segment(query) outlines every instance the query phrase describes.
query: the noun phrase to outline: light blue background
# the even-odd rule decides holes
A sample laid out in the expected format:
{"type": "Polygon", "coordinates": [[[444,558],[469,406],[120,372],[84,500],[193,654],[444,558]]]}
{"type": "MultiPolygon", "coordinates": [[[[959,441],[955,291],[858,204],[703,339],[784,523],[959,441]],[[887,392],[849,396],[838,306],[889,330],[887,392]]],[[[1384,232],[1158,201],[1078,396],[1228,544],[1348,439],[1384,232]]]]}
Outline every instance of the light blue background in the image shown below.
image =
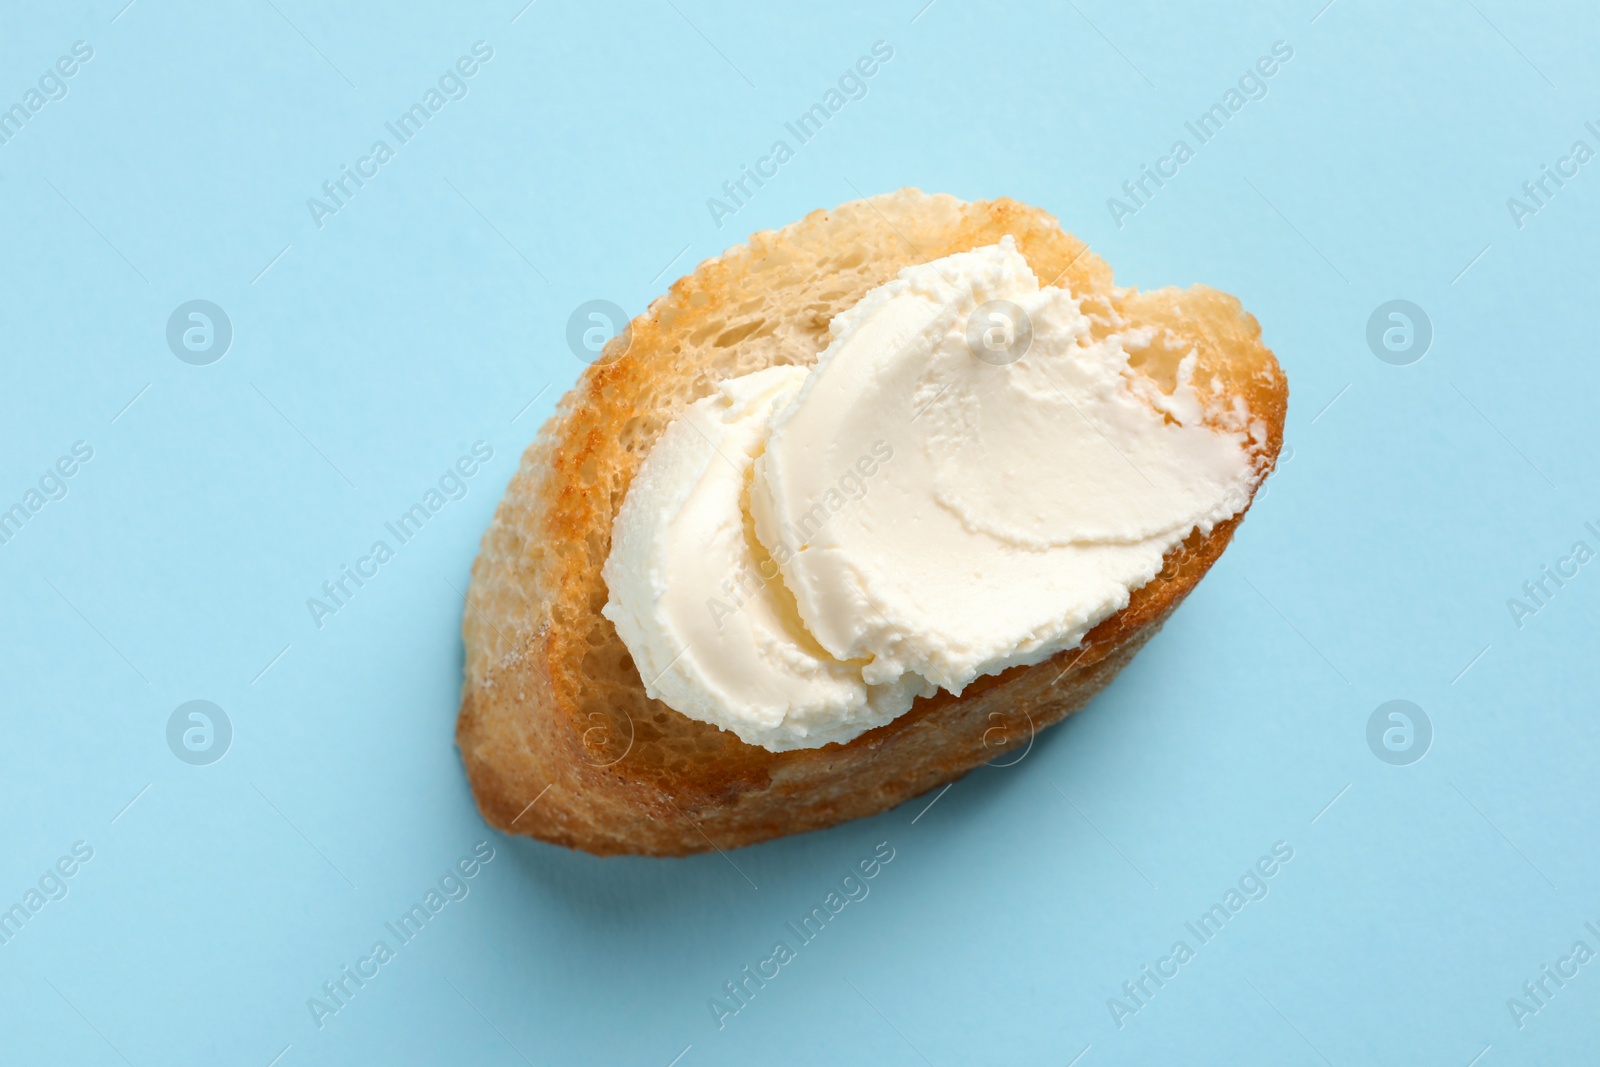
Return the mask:
{"type": "Polygon", "coordinates": [[[606,10],[560,0],[420,5],[9,3],[0,45],[0,100],[9,105],[79,39],[95,56],[0,152],[1,502],[9,507],[80,438],[95,456],[1,552],[0,905],[9,905],[80,839],[95,855],[0,953],[0,1061],[88,1064],[479,1064],[1012,1063],[1565,1064],[1593,1055],[1600,963],[1590,964],[1519,1030],[1505,1003],[1600,921],[1595,647],[1600,564],[1590,564],[1519,630],[1505,603],[1600,520],[1594,343],[1600,162],[1590,163],[1519,230],[1505,202],[1600,120],[1600,17],[1580,4],[1301,2],[1218,10],[1088,0],[993,13],[961,0],[792,6],[664,0],[606,10]],[[1240,295],[1284,365],[1292,387],[1285,462],[1216,569],[1112,688],[1009,769],[981,768],[940,796],[830,831],[690,860],[598,859],[489,832],[475,812],[452,739],[461,666],[460,599],[480,535],[521,451],[582,367],[563,340],[570,311],[595,297],[638,311],[703,257],[815,208],[904,186],[1041,204],[1139,286],[1204,282],[1240,295]],[[495,459],[336,616],[315,627],[304,604],[479,439],[495,459]],[[320,1031],[305,1003],[481,840],[496,858],[320,1031]],[[895,58],[720,230],[704,204],[880,39],[895,58]],[[1121,1030],[1107,1002],[1278,840],[1295,858],[1121,1030]],[[883,840],[896,859],[722,1031],[706,1003],[883,840]],[[1117,227],[1105,203],[1281,39],[1295,56],[1147,206],[1117,227]],[[304,204],[480,39],[495,57],[320,230],[304,204]],[[172,709],[198,697],[223,706],[236,732],[225,759],[204,768],[180,763],[164,740],[172,709]],[[1367,749],[1367,716],[1394,697],[1422,705],[1437,735],[1422,762],[1394,768],[1367,749]],[[1421,304],[1435,328],[1426,358],[1397,368],[1367,349],[1367,316],[1392,297],[1421,304]],[[223,306],[235,337],[220,363],[191,367],[166,348],[167,316],[194,297],[223,306]]]}

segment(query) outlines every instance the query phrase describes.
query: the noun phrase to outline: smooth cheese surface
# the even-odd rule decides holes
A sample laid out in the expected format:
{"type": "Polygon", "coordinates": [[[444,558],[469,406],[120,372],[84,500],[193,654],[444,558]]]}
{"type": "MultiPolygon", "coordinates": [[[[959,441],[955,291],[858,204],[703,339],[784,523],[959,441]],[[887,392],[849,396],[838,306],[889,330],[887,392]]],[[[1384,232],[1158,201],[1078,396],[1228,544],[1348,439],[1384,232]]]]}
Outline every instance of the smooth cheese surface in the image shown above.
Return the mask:
{"type": "Polygon", "coordinates": [[[1196,355],[1186,357],[1170,394],[1129,366],[1129,355],[1150,341],[1149,332],[1131,328],[1096,340],[1073,294],[1039,282],[1009,239],[906,269],[831,322],[831,342],[813,368],[775,367],[725,382],[669,427],[644,461],[618,516],[604,573],[611,594],[607,607],[653,698],[775,751],[846,741],[897,716],[937,687],[958,693],[974,679],[1069,649],[1160,571],[1164,554],[1197,528],[1206,531],[1246,507],[1255,482],[1247,431],[1225,429],[1190,382],[1196,355]]]}
{"type": "Polygon", "coordinates": [[[868,660],[863,676],[880,683],[914,671],[957,694],[976,677],[1039,661],[1077,644],[1090,627],[1128,603],[1129,592],[1158,574],[1164,554],[1197,527],[1205,531],[1245,507],[1254,482],[1245,434],[1218,432],[1201,422],[1202,404],[1187,380],[1195,357],[1190,356],[1170,397],[1128,367],[1128,348],[1149,341],[1138,331],[1094,341],[1077,301],[1065,288],[1042,288],[1008,237],[1000,244],[909,268],[832,321],[833,339],[799,393],[777,416],[757,469],[754,502],[758,533],[769,545],[785,539],[797,549],[781,568],[808,629],[833,657],[868,660]],[[813,533],[806,519],[842,471],[882,440],[895,455],[857,500],[813,533]]]}
{"type": "Polygon", "coordinates": [[[763,446],[772,413],[796,393],[807,373],[804,368],[775,367],[721,383],[716,393],[695,403],[664,432],[641,466],[614,524],[612,549],[602,573],[611,595],[602,613],[615,624],[651,696],[685,714],[731,730],[747,742],[778,750],[844,741],[895,718],[932,687],[911,676],[888,685],[867,686],[859,665],[840,662],[821,648],[803,627],[775,564],[757,542],[746,501],[754,459],[763,446]]]}

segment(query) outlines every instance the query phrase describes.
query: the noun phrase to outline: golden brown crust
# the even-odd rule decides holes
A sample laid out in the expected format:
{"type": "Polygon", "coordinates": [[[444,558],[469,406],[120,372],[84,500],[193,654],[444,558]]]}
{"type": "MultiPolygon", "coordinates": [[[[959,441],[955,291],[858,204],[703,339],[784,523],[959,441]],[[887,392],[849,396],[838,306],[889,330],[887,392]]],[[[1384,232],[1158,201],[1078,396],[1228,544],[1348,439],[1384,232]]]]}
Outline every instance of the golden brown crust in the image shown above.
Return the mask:
{"type": "Polygon", "coordinates": [[[1109,267],[1045,213],[1008,199],[971,203],[904,190],[813,214],[782,231],[764,232],[679,280],[587,369],[526,453],[483,540],[463,622],[468,664],[456,736],[481,812],[495,827],[592,852],[673,855],[736,847],[880,812],[998,756],[1086,703],[1154,632],[1222,552],[1242,514],[1170,552],[1162,575],[1133,593],[1129,605],[1094,628],[1079,648],[972,684],[959,699],[941,691],[891,723],[845,744],[775,754],[648,699],[624,645],[600,612],[608,593],[599,573],[609,551],[610,526],[638,464],[668,422],[722,379],[778,363],[810,364],[825,345],[830,318],[906,266],[1013,237],[1043,284],[1067,284],[1101,332],[1132,324],[1158,326],[1156,341],[1134,363],[1157,380],[1171,377],[1184,353],[1198,351],[1202,388],[1215,381],[1266,427],[1257,467],[1269,471],[1281,444],[1288,387],[1254,320],[1229,296],[1203,287],[1143,293],[1113,288],[1109,267]]]}

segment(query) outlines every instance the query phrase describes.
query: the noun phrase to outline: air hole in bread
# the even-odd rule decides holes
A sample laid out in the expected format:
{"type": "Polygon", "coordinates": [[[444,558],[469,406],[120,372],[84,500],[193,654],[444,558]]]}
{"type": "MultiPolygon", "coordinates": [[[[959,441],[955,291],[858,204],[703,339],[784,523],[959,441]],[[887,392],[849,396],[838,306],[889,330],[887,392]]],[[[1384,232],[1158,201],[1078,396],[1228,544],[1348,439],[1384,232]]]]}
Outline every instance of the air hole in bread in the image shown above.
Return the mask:
{"type": "Polygon", "coordinates": [[[716,338],[714,345],[719,348],[727,348],[747,338],[764,324],[764,320],[756,319],[727,330],[716,338]]]}

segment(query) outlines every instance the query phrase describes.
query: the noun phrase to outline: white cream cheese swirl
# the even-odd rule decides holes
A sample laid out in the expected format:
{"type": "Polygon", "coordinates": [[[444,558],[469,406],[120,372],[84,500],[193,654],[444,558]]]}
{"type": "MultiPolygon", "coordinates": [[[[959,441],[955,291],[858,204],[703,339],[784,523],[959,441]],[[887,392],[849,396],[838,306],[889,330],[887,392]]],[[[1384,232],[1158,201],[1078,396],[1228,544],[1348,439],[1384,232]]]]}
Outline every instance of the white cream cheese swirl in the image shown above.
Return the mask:
{"type": "Polygon", "coordinates": [[[811,371],[781,366],[728,382],[672,426],[646,459],[618,517],[605,573],[611,597],[606,608],[651,690],[673,707],[775,751],[846,741],[897,716],[936,686],[959,694],[972,680],[1070,648],[1161,570],[1163,555],[1197,528],[1205,532],[1244,508],[1255,481],[1246,434],[1208,426],[1187,358],[1171,394],[1130,368],[1127,355],[1150,340],[1139,330],[1095,339],[1074,295],[1060,287],[1042,287],[1008,236],[1001,243],[908,268],[832,320],[832,340],[811,371]]]}
{"type": "Polygon", "coordinates": [[[933,693],[933,688],[912,675],[884,685],[866,685],[859,664],[838,661],[821,648],[802,625],[773,560],[757,541],[746,503],[754,458],[762,449],[772,413],[796,394],[808,371],[780,365],[721,383],[715,393],[695,403],[666,430],[642,464],[613,525],[613,547],[602,572],[612,595],[603,610],[629,649],[649,695],[690,716],[731,730],[747,742],[781,750],[848,740],[903,713],[918,695],[933,693]]]}

